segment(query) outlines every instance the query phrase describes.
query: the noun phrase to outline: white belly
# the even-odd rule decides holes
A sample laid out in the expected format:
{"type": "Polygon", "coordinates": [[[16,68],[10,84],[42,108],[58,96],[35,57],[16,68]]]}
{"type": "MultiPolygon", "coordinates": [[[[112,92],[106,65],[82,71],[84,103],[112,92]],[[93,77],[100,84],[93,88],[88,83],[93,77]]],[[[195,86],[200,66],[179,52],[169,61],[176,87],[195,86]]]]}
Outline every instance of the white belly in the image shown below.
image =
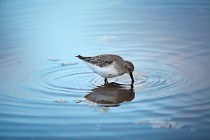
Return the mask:
{"type": "Polygon", "coordinates": [[[104,66],[106,67],[101,67],[88,63],[87,64],[92,71],[105,78],[110,78],[115,77],[120,75],[118,73],[114,66],[114,63],[111,64],[113,65],[104,66]]]}

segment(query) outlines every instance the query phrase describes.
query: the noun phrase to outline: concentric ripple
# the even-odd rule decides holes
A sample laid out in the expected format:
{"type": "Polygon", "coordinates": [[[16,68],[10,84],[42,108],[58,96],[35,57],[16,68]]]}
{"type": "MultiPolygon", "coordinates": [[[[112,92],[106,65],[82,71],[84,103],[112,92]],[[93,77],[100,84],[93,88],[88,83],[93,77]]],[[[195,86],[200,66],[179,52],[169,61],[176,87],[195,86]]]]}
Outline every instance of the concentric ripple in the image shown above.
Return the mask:
{"type": "Polygon", "coordinates": [[[94,139],[118,139],[122,140],[142,138],[146,140],[157,139],[181,139],[210,139],[209,133],[210,129],[210,94],[209,73],[210,69],[209,58],[210,50],[209,13],[210,1],[178,1],[172,0],[165,2],[158,0],[149,2],[145,0],[131,2],[127,0],[111,2],[103,1],[79,1],[36,1],[22,0],[20,1],[7,1],[1,2],[0,15],[0,133],[0,139],[94,139]],[[107,80],[111,83],[104,85],[104,79],[91,71],[86,64],[75,57],[77,55],[97,55],[107,53],[121,55],[125,60],[132,61],[135,67],[134,74],[135,82],[133,88],[130,84],[131,80],[128,74],[107,80]]]}
{"type": "Polygon", "coordinates": [[[136,78],[136,81],[135,86],[144,96],[141,97],[141,101],[142,99],[151,100],[157,100],[161,98],[167,97],[171,97],[177,93],[176,91],[182,87],[186,81],[186,79],[182,73],[177,69],[174,67],[170,66],[165,66],[164,65],[165,69],[157,68],[146,68],[142,70],[147,74],[136,78]]]}
{"type": "MultiPolygon", "coordinates": [[[[52,67],[48,69],[41,71],[33,76],[28,85],[30,89],[41,92],[49,94],[52,96],[68,96],[81,97],[81,92],[83,96],[96,86],[104,84],[104,79],[96,74],[90,71],[84,63],[82,67],[78,67],[77,65],[61,66],[52,67]]],[[[183,75],[178,70],[173,67],[168,67],[164,69],[146,68],[142,69],[146,74],[141,76],[137,70],[134,74],[135,76],[135,82],[134,86],[137,88],[141,88],[142,92],[147,93],[155,92],[160,93],[165,90],[173,91],[184,83],[185,79],[183,75]]],[[[118,83],[123,84],[128,87],[130,86],[130,76],[126,75],[113,78],[109,79],[109,82],[114,82],[118,83]]],[[[158,96],[169,96],[164,94],[158,94],[152,98],[158,98],[158,96]]]]}
{"type": "Polygon", "coordinates": [[[142,77],[142,80],[144,81],[141,82],[144,87],[145,87],[144,91],[150,92],[152,91],[156,91],[169,90],[177,88],[182,85],[185,81],[185,79],[181,72],[180,72],[176,69],[172,68],[168,68],[166,69],[147,69],[145,70],[149,72],[148,73],[147,75],[142,77]]]}
{"type": "Polygon", "coordinates": [[[73,96],[74,92],[76,96],[77,94],[75,93],[80,92],[87,92],[93,83],[92,81],[98,80],[99,77],[90,72],[78,72],[78,70],[72,69],[70,68],[72,67],[64,66],[59,66],[61,67],[57,67],[43,71],[34,76],[32,80],[31,78],[30,88],[34,90],[46,93],[61,95],[69,95],[71,92],[71,96],[73,96]]]}

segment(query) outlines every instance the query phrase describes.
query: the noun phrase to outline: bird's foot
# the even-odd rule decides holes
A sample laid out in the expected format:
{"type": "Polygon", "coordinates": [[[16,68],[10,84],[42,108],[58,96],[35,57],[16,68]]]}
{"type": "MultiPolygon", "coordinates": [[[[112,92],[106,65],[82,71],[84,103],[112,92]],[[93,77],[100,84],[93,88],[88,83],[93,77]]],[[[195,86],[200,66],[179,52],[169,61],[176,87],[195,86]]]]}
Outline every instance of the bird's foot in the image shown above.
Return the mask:
{"type": "Polygon", "coordinates": [[[105,84],[108,84],[108,81],[106,77],[104,80],[105,84]]]}

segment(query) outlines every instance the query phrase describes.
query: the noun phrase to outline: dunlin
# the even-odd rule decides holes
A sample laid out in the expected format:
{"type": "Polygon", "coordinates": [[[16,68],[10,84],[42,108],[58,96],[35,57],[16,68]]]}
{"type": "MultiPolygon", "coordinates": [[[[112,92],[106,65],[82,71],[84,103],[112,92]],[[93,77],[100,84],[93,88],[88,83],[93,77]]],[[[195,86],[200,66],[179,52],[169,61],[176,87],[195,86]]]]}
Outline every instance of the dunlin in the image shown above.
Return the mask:
{"type": "Polygon", "coordinates": [[[117,55],[109,54],[101,54],[103,55],[99,55],[91,57],[86,57],[79,55],[75,57],[77,57],[85,62],[87,62],[86,63],[92,71],[105,78],[105,83],[108,83],[107,78],[111,78],[123,75],[123,74],[127,73],[130,75],[132,84],[132,86],[134,82],[133,73],[134,69],[134,65],[129,61],[124,60],[121,56],[117,55]]]}

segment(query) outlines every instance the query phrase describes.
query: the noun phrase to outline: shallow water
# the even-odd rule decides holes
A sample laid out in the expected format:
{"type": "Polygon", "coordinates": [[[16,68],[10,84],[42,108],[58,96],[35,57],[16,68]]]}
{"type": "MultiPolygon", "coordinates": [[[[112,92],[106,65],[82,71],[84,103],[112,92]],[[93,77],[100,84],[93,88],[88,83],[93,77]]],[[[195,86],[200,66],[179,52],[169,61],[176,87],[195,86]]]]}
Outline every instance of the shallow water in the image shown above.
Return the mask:
{"type": "Polygon", "coordinates": [[[210,55],[210,2],[206,0],[168,1],[149,1],[145,0],[135,1],[104,1],[82,1],[78,0],[72,1],[32,1],[22,0],[20,1],[0,1],[0,8],[0,135],[0,139],[7,139],[11,138],[18,139],[75,139],[106,139],[110,138],[125,139],[183,139],[209,139],[210,123],[210,84],[209,77],[210,65],[209,61],[210,55]],[[134,88],[130,87],[130,79],[127,74],[116,78],[109,79],[110,84],[104,85],[103,78],[93,73],[85,63],[74,57],[79,54],[91,56],[106,53],[118,54],[124,58],[133,62],[135,66],[135,81],[134,88]]]}

